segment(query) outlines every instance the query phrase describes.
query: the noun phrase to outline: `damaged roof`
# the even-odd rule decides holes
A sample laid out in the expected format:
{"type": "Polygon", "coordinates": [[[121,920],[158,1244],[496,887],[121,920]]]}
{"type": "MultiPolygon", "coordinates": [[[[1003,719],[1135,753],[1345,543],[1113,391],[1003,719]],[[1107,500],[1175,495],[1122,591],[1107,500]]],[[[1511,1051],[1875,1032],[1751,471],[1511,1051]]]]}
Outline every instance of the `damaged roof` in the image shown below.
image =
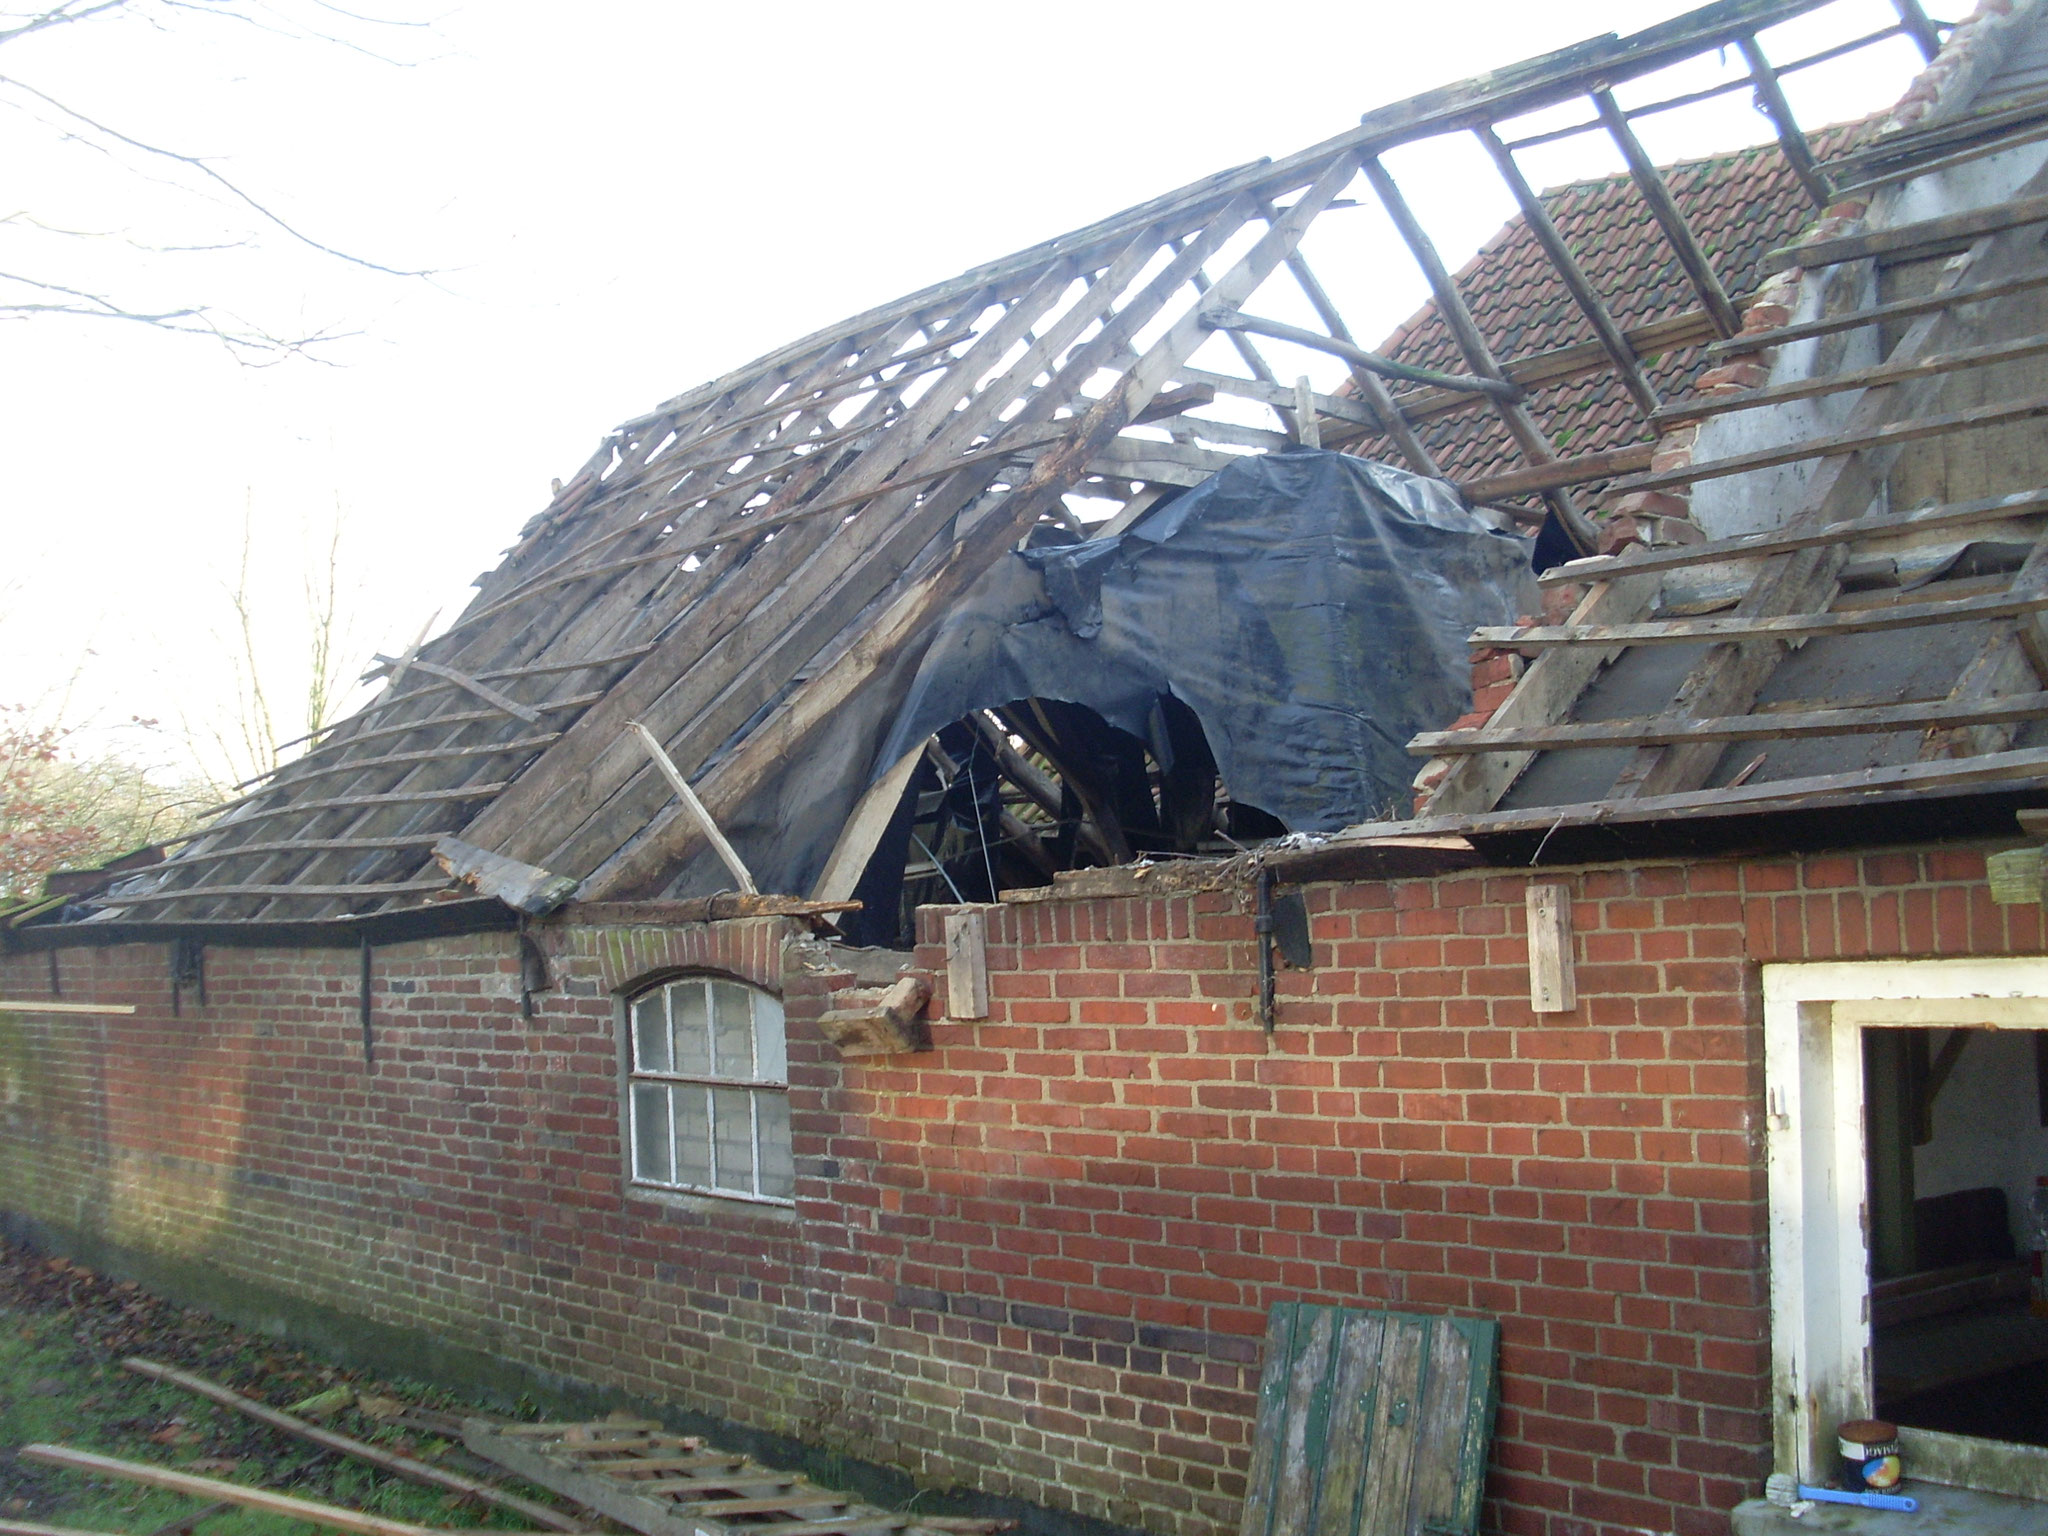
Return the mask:
{"type": "Polygon", "coordinates": [[[218,816],[171,859],[96,898],[100,919],[222,923],[322,920],[400,910],[468,895],[446,864],[514,870],[523,885],[603,901],[679,894],[683,872],[713,858],[718,837],[830,782],[859,798],[830,863],[843,872],[893,809],[870,804],[880,742],[833,734],[855,700],[902,687],[946,614],[1019,544],[1112,534],[1247,454],[1368,439],[1397,467],[1451,479],[1491,527],[1548,525],[1565,546],[1590,557],[1599,538],[1582,490],[1649,463],[1648,433],[1686,348],[1734,335],[1755,252],[1719,248],[1713,218],[1794,229],[1830,192],[1815,157],[1836,154],[1840,136],[1809,145],[1777,85],[1783,75],[1904,34],[1932,53],[1934,32],[1905,4],[1898,24],[1797,58],[1767,59],[1758,33],[1809,11],[1854,12],[1832,0],[1726,0],[1627,38],[1608,36],[1369,113],[1356,129],[1284,159],[1240,166],[800,339],[623,425],[562,485],[449,630],[383,663],[381,695],[218,816]],[[1405,142],[1470,131],[1487,140],[1526,218],[1460,279],[1450,273],[1379,156],[1405,142]],[[1666,182],[1642,151],[1631,122],[1700,95],[1619,106],[1614,90],[1724,49],[1743,62],[1712,94],[1745,91],[1768,113],[1778,142],[1666,182]],[[1302,249],[1324,213],[1361,202],[1385,211],[1393,254],[1416,263],[1435,295],[1433,313],[1378,353],[1360,346],[1302,249]],[[1518,119],[1570,103],[1624,154],[1629,178],[1555,199],[1563,237],[1513,166],[1518,119]],[[1634,256],[1652,224],[1667,256],[1650,284],[1606,265],[1578,210],[1602,209],[1634,256]],[[1298,393],[1303,357],[1339,364],[1341,387],[1298,393]]]}
{"type": "Polygon", "coordinates": [[[1399,832],[1463,836],[1497,858],[1566,860],[1644,852],[2013,831],[2013,813],[2048,794],[2048,460],[2037,422],[2048,410],[2047,148],[2048,23],[2038,6],[1983,12],[1951,39],[1948,76],[1963,87],[1905,114],[1836,165],[1858,196],[1766,266],[1777,274],[1743,337],[1707,349],[1724,370],[1709,390],[1661,409],[1655,465],[1613,489],[1688,514],[1689,542],[1566,563],[1543,573],[1558,621],[1480,629],[1474,644],[1520,675],[1497,708],[1413,740],[1410,751],[1425,758],[1423,817],[1399,832]]]}
{"type": "MultiPolygon", "coordinates": [[[[1708,364],[1702,348],[1719,337],[1631,178],[1624,174],[1565,185],[1542,194],[1549,217],[1601,293],[1616,323],[1642,354],[1641,374],[1656,396],[1669,401],[1689,393],[1708,364]]],[[[1767,252],[1790,243],[1814,219],[1815,203],[1778,144],[1768,144],[1662,167],[1671,195],[1731,295],[1748,295],[1762,285],[1767,252]]],[[[1524,217],[1507,223],[1455,276],[1459,290],[1496,356],[1521,359],[1595,341],[1591,328],[1524,217]]],[[[1540,384],[1530,390],[1529,408],[1561,450],[1580,455],[1650,441],[1655,436],[1623,377],[1605,370],[1540,384]]],[[[1509,473],[1522,462],[1515,443],[1489,413],[1471,411],[1469,399],[1422,395],[1403,402],[1425,446],[1447,477],[1467,481],[1509,473]]],[[[1399,361],[1450,373],[1462,366],[1457,339],[1433,300],[1396,330],[1379,349],[1399,361]]],[[[1809,137],[1815,159],[1824,162],[1851,151],[1876,132],[1881,115],[1860,123],[1822,129],[1809,137]]],[[[1349,450],[1374,458],[1393,456],[1386,439],[1368,435],[1349,450]]]]}

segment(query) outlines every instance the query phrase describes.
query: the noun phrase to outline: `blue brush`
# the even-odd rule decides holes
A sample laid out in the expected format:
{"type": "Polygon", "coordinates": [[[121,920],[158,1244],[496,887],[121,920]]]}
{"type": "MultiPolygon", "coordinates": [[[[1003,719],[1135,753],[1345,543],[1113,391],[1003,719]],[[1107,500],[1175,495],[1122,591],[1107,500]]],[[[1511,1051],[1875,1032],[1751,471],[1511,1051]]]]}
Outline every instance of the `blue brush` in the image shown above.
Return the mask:
{"type": "Polygon", "coordinates": [[[1911,1512],[1918,1511],[1917,1499],[1907,1496],[1867,1492],[1845,1492],[1802,1484],[1796,1485],[1799,1498],[1820,1502],[1853,1505],[1871,1508],[1911,1512]]]}

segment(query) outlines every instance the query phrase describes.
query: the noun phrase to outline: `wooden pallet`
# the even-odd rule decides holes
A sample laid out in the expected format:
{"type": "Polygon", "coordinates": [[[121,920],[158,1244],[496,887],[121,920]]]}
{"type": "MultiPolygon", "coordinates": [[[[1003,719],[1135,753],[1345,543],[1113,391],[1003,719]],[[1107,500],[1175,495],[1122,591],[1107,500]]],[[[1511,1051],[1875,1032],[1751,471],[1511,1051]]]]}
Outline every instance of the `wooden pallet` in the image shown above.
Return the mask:
{"type": "Polygon", "coordinates": [[[487,1419],[468,1419],[462,1426],[463,1443],[473,1452],[647,1536],[921,1536],[990,1536],[1015,1522],[913,1516],[888,1512],[739,1454],[709,1449],[700,1438],[674,1435],[650,1419],[508,1425],[487,1419]]]}

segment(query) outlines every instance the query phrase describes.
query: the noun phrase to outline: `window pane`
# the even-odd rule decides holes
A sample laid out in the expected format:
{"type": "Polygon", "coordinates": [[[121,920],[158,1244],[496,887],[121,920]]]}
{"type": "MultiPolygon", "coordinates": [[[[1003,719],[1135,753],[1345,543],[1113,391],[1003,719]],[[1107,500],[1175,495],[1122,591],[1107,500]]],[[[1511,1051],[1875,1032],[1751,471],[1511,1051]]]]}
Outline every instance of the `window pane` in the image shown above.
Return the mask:
{"type": "Polygon", "coordinates": [[[786,1200],[793,1197],[794,1177],[791,1147],[789,1104],[786,1094],[776,1091],[760,1091],[754,1095],[759,1133],[760,1168],[760,1194],[786,1200]]]}
{"type": "Polygon", "coordinates": [[[671,1070],[668,1032],[664,1010],[664,992],[657,990],[638,999],[632,1007],[633,1035],[633,1069],[637,1071],[664,1072],[671,1070]]]}
{"type": "Polygon", "coordinates": [[[745,1089],[717,1088],[711,1090],[716,1164],[715,1187],[745,1193],[755,1192],[753,1161],[752,1095],[745,1089]]]}
{"type": "Polygon", "coordinates": [[[755,1077],[753,1042],[753,995],[748,989],[730,982],[717,981],[710,984],[714,1021],[712,1030],[715,1047],[714,1075],[736,1078],[755,1077]]]}
{"type": "Polygon", "coordinates": [[[711,1069],[708,1024],[706,1016],[704,982],[692,980],[674,983],[667,989],[674,1032],[673,1071],[685,1074],[710,1075],[711,1069]]]}
{"type": "Polygon", "coordinates": [[[669,1090],[665,1085],[637,1083],[632,1087],[632,1110],[635,1180],[666,1184],[674,1182],[670,1158],[670,1125],[668,1101],[669,1090]]]}
{"type": "Polygon", "coordinates": [[[674,1089],[675,1144],[677,1165],[675,1182],[709,1188],[713,1183],[710,1156],[711,1129],[707,1104],[707,1089],[695,1085],[676,1085],[674,1089]]]}
{"type": "Polygon", "coordinates": [[[780,1000],[766,994],[755,994],[754,1001],[757,1077],[771,1081],[786,1081],[787,1072],[783,1007],[780,1000]]]}

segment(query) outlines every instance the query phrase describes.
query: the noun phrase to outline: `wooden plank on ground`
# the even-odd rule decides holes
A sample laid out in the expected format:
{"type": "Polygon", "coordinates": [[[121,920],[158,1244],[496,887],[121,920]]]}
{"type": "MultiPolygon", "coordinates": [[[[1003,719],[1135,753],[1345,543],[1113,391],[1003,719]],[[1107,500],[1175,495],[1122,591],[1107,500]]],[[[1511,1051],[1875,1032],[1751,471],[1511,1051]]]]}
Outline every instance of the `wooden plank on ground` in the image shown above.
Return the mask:
{"type": "Polygon", "coordinates": [[[146,1463],[134,1462],[50,1444],[25,1445],[16,1454],[20,1460],[138,1483],[213,1501],[227,1501],[267,1513],[361,1536],[448,1536],[445,1531],[213,1478],[202,1477],[146,1463]]]}
{"type": "Polygon", "coordinates": [[[706,1451],[676,1455],[631,1456],[598,1464],[596,1468],[609,1476],[626,1477],[664,1472],[696,1470],[721,1467],[737,1468],[747,1459],[735,1453],[706,1451]]]}
{"type": "Polygon", "coordinates": [[[585,1530],[584,1522],[480,1480],[455,1473],[339,1433],[264,1404],[203,1377],[140,1357],[123,1359],[123,1368],[136,1374],[173,1385],[231,1409],[269,1427],[370,1464],[414,1482],[482,1500],[512,1511],[527,1520],[565,1533],[585,1530]]]}

